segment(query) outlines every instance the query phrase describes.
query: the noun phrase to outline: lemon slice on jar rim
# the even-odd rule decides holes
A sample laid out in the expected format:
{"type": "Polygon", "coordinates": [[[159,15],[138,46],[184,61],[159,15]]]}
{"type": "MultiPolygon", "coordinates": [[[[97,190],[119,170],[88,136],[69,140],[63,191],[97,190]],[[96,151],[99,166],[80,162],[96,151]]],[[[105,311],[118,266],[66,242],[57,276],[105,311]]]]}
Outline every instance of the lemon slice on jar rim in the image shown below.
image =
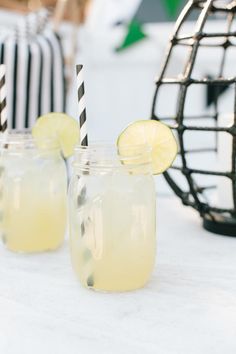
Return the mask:
{"type": "Polygon", "coordinates": [[[151,149],[151,156],[152,174],[160,174],[166,171],[172,164],[178,152],[178,148],[176,140],[173,134],[171,129],[165,124],[161,122],[154,120],[140,120],[132,123],[125,128],[119,136],[117,140],[117,144],[118,150],[122,152],[122,149],[129,147],[140,145],[148,145],[151,149]]]}
{"type": "Polygon", "coordinates": [[[71,117],[64,113],[60,113],[52,112],[54,113],[49,113],[42,116],[38,118],[32,130],[32,134],[36,141],[40,144],[40,139],[44,139],[47,138],[52,139],[58,142],[60,146],[63,156],[66,158],[70,157],[73,153],[75,145],[80,142],[80,129],[77,120],[71,117]]]}

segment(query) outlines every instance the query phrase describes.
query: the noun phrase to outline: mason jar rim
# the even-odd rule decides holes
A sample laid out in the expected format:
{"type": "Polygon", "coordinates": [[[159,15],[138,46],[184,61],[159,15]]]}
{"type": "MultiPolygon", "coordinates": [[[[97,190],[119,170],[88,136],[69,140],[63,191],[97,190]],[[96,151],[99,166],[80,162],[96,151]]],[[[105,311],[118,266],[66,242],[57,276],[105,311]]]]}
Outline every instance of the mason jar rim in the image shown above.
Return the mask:
{"type": "Polygon", "coordinates": [[[118,156],[122,156],[123,158],[132,159],[145,153],[151,153],[152,149],[151,145],[145,144],[139,144],[127,145],[122,147],[122,150],[127,152],[129,154],[127,155],[121,155],[121,150],[119,153],[119,147],[115,144],[111,142],[95,141],[94,143],[93,141],[86,146],[84,145],[77,144],[74,149],[75,156],[78,153],[86,153],[86,152],[90,153],[94,153],[104,151],[105,151],[106,148],[111,155],[111,152],[113,156],[118,155],[118,156]],[[131,154],[129,153],[134,152],[131,154]]]}
{"type": "Polygon", "coordinates": [[[129,167],[139,167],[142,165],[151,165],[151,156],[152,148],[147,144],[139,144],[128,146],[122,147],[122,153],[114,143],[106,142],[91,142],[88,146],[76,145],[74,152],[74,156],[73,167],[76,169],[80,169],[89,170],[92,168],[98,169],[99,168],[109,169],[114,168],[121,168],[125,165],[129,167]]]}
{"type": "Polygon", "coordinates": [[[56,139],[47,137],[45,138],[37,138],[37,142],[36,140],[32,135],[31,129],[20,130],[14,129],[13,129],[4,134],[0,134],[0,150],[4,151],[21,150],[38,150],[39,148],[43,150],[51,150],[58,149],[60,148],[59,143],[56,139]]]}

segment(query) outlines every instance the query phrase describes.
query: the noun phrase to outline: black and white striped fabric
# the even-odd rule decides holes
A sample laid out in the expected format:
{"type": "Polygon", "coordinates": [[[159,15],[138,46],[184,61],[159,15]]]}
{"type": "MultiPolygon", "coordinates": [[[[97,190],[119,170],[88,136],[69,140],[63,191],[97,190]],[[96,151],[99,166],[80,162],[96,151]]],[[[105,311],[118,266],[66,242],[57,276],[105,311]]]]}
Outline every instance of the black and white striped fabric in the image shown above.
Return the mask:
{"type": "Polygon", "coordinates": [[[65,108],[65,89],[64,66],[63,54],[60,37],[50,28],[49,21],[49,12],[43,9],[38,12],[30,14],[24,18],[23,22],[16,27],[13,31],[0,35],[0,64],[6,64],[7,96],[7,113],[9,129],[20,129],[32,127],[35,121],[40,115],[52,112],[63,112],[65,108]]]}

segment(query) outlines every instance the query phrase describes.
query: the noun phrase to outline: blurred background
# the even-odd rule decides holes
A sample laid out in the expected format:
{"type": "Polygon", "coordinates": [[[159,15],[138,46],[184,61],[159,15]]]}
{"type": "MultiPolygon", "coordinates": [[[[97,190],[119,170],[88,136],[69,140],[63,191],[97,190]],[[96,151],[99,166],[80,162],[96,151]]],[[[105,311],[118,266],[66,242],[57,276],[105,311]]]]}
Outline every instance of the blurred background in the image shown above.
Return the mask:
{"type": "Polygon", "coordinates": [[[74,63],[85,63],[85,71],[87,106],[90,140],[114,140],[122,129],[133,120],[149,118],[154,88],[154,79],[159,69],[173,24],[186,1],[182,0],[59,0],[28,0],[0,0],[1,7],[0,16],[0,29],[3,33],[8,26],[13,26],[26,14],[44,7],[50,8],[52,15],[52,22],[62,37],[66,66],[67,88],[67,97],[66,110],[75,117],[77,113],[77,105],[74,63]]]}
{"type": "MultiPolygon", "coordinates": [[[[74,117],[78,115],[75,63],[84,63],[86,98],[89,140],[106,140],[114,142],[121,131],[131,122],[135,120],[150,118],[152,101],[155,88],[155,79],[160,71],[164,58],[165,51],[176,20],[187,0],[43,0],[0,0],[0,38],[30,13],[46,7],[50,12],[50,27],[60,34],[64,51],[66,82],[66,111],[74,117]]],[[[194,72],[194,77],[214,77],[218,75],[219,53],[219,48],[204,48],[198,55],[194,72]]],[[[209,88],[204,86],[190,93],[186,105],[186,110],[193,114],[197,111],[206,114],[210,112],[214,95],[209,88]]],[[[171,90],[161,93],[158,109],[161,115],[168,116],[175,116],[177,91],[171,90]]],[[[182,47],[173,53],[172,60],[168,68],[168,77],[175,77],[181,75],[187,56],[187,48],[182,47]]],[[[209,133],[201,142],[197,134],[189,136],[189,140],[192,144],[196,143],[205,148],[212,145],[216,137],[209,133]]],[[[225,18],[210,18],[204,31],[213,32],[225,26],[225,18]]],[[[224,88],[220,93],[225,113],[229,113],[233,109],[229,106],[230,98],[229,92],[234,92],[224,88]]],[[[183,30],[190,34],[194,33],[194,28],[198,14],[192,13],[183,30]]],[[[233,51],[227,59],[227,70],[225,74],[229,77],[235,65],[235,56],[233,51]]],[[[168,191],[167,185],[158,179],[159,191],[168,191]]],[[[210,163],[215,167],[215,160],[210,157],[206,162],[208,168],[210,163]]],[[[196,164],[204,162],[201,155],[195,157],[196,164]]],[[[228,3],[230,0],[221,0],[228,3]]]]}

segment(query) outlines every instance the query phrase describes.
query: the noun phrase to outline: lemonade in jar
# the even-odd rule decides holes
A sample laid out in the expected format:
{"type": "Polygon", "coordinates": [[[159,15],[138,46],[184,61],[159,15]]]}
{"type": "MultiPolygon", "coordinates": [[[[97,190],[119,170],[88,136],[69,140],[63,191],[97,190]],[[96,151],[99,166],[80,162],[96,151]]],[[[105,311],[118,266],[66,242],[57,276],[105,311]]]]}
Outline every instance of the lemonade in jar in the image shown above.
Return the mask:
{"type": "Polygon", "coordinates": [[[5,246],[10,250],[18,252],[37,252],[55,250],[63,243],[66,228],[67,216],[67,174],[64,158],[71,156],[75,144],[79,138],[79,127],[76,120],[62,113],[50,113],[39,118],[31,131],[10,131],[0,138],[0,233],[5,246]]]}
{"type": "Polygon", "coordinates": [[[137,289],[145,285],[149,279],[155,263],[156,247],[156,196],[153,175],[161,173],[171,164],[177,153],[177,145],[171,130],[161,123],[154,121],[137,121],[126,128],[119,137],[116,145],[92,144],[85,146],[77,146],[75,150],[73,175],[70,183],[69,196],[70,249],[73,268],[83,286],[97,290],[106,291],[127,291],[137,289]]]}
{"type": "Polygon", "coordinates": [[[148,281],[154,265],[156,249],[156,210],[155,205],[156,201],[154,181],[151,172],[149,153],[149,148],[145,146],[134,150],[131,157],[123,157],[117,152],[115,146],[105,145],[91,145],[87,147],[76,147],[75,154],[74,170],[70,185],[69,194],[70,245],[73,268],[84,286],[103,291],[126,291],[142,287],[148,281]]]}
{"type": "Polygon", "coordinates": [[[9,133],[7,137],[0,140],[0,169],[1,191],[0,199],[1,217],[1,233],[3,241],[8,249],[19,252],[35,252],[53,250],[59,247],[63,242],[66,224],[66,216],[67,212],[66,201],[66,189],[67,181],[65,164],[61,156],[59,146],[55,141],[48,139],[42,140],[40,149],[30,133],[26,132],[20,132],[18,133],[9,133]]]}

